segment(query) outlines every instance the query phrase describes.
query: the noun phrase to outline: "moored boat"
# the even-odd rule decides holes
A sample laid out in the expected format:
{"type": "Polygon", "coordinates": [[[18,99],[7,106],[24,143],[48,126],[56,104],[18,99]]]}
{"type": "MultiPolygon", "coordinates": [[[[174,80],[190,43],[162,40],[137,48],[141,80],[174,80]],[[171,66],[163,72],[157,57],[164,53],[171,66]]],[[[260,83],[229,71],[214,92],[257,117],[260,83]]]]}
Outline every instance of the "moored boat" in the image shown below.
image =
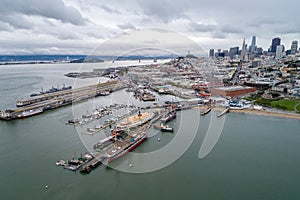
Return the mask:
{"type": "Polygon", "coordinates": [[[41,108],[37,108],[39,109],[33,109],[24,111],[17,115],[18,119],[19,117],[20,119],[29,117],[43,113],[43,109],[41,108]]]}
{"type": "Polygon", "coordinates": [[[127,145],[120,147],[121,146],[116,147],[109,152],[106,153],[105,156],[107,163],[109,163],[125,155],[136,148],[138,146],[144,141],[147,137],[145,133],[140,134],[136,135],[136,137],[132,137],[127,145]]]}
{"type": "Polygon", "coordinates": [[[146,123],[155,117],[156,114],[152,112],[148,112],[140,113],[139,111],[139,114],[134,116],[132,116],[123,121],[118,125],[117,124],[117,128],[121,129],[128,128],[133,128],[142,125],[146,123]]]}
{"type": "Polygon", "coordinates": [[[171,111],[164,115],[161,119],[162,122],[166,123],[170,121],[171,121],[171,120],[176,118],[176,110],[171,110],[171,111]]]}
{"type": "Polygon", "coordinates": [[[163,126],[162,126],[160,130],[164,132],[173,132],[173,128],[167,125],[163,126]]]}

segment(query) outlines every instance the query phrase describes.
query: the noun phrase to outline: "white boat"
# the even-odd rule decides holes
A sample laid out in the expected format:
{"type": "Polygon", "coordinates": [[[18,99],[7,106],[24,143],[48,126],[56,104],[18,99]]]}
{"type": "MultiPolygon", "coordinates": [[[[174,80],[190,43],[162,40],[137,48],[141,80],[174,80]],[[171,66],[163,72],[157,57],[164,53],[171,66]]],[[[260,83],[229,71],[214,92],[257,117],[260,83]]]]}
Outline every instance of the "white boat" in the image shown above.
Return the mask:
{"type": "Polygon", "coordinates": [[[37,108],[39,109],[33,109],[21,112],[21,113],[16,116],[19,118],[24,118],[40,114],[44,111],[43,110],[42,108],[37,108]]]}
{"type": "Polygon", "coordinates": [[[66,161],[62,160],[60,160],[56,162],[56,165],[59,166],[65,166],[66,165],[66,161]]]}
{"type": "Polygon", "coordinates": [[[166,126],[162,126],[160,130],[164,132],[173,132],[173,128],[168,126],[169,125],[164,125],[166,126]]]}

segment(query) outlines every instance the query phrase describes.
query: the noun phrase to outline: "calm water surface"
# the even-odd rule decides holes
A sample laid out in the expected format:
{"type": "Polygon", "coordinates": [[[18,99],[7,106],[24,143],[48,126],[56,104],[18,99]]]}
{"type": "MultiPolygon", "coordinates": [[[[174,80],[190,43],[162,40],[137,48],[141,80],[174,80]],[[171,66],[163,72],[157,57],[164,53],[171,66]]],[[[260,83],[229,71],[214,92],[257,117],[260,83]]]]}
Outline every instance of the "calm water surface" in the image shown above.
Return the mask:
{"type": "MultiPolygon", "coordinates": [[[[210,121],[210,115],[201,118],[194,142],[181,158],[169,166],[161,170],[143,174],[130,174],[117,171],[102,165],[88,175],[83,175],[65,170],[55,165],[55,161],[61,159],[69,159],[86,151],[75,128],[64,124],[66,120],[72,117],[72,105],[39,115],[25,120],[7,121],[0,121],[0,199],[146,199],[270,199],[300,199],[300,158],[299,154],[300,144],[300,121],[295,120],[231,113],[226,116],[226,121],[221,137],[212,152],[205,159],[199,160],[198,153],[210,121]],[[48,189],[44,189],[47,184],[48,189]]],[[[16,99],[27,96],[33,92],[39,91],[41,87],[47,88],[64,84],[74,84],[74,80],[63,76],[67,72],[79,70],[79,65],[60,64],[56,65],[34,65],[0,66],[0,109],[13,108],[16,99]]],[[[172,140],[176,133],[159,133],[155,137],[147,139],[136,151],[141,152],[153,151],[165,145],[172,140]],[[157,137],[161,137],[161,141],[157,141],[157,137]]],[[[113,94],[115,98],[107,97],[98,97],[95,104],[104,105],[110,102],[126,103],[133,102],[125,91],[120,91],[113,94]]],[[[181,121],[181,115],[190,116],[198,110],[190,110],[179,113],[177,119],[170,124],[178,130],[179,125],[183,126],[187,131],[192,119],[181,121]]],[[[92,99],[75,105],[73,109],[83,109],[95,103],[92,99]]],[[[83,80],[79,84],[90,84],[96,80],[83,80]]],[[[90,69],[96,67],[91,64],[90,69]]]]}

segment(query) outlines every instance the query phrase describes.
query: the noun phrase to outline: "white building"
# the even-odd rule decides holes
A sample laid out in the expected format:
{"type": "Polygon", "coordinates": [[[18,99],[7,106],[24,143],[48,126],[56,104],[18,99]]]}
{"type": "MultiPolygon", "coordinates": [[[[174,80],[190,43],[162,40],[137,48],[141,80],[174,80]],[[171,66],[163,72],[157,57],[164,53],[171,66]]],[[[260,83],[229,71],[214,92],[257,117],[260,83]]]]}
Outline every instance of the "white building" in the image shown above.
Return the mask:
{"type": "Polygon", "coordinates": [[[283,57],[283,52],[284,48],[283,45],[278,45],[276,48],[276,58],[279,59],[283,57]]]}

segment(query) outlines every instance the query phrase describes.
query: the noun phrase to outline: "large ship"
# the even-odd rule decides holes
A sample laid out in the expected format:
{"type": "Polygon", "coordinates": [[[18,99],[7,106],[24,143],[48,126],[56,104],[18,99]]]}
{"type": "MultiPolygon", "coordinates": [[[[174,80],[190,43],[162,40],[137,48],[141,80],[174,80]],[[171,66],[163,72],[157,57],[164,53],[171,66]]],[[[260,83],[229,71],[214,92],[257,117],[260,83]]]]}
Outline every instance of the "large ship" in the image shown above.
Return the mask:
{"type": "MultiPolygon", "coordinates": [[[[107,163],[109,163],[125,155],[129,152],[133,150],[143,142],[147,137],[146,133],[144,132],[142,132],[136,133],[132,135],[127,135],[127,137],[126,138],[122,137],[122,134],[125,132],[121,133],[118,132],[115,136],[116,139],[114,144],[113,147],[114,148],[111,148],[106,152],[104,156],[105,158],[107,163]]],[[[117,133],[113,133],[111,134],[115,134],[117,133]]]]}
{"type": "Polygon", "coordinates": [[[155,117],[156,114],[152,112],[145,112],[143,113],[139,112],[138,115],[135,115],[128,118],[123,121],[118,125],[117,124],[117,128],[121,129],[125,129],[132,128],[142,125],[146,123],[155,117]]]}
{"type": "Polygon", "coordinates": [[[44,111],[43,110],[42,108],[37,108],[39,109],[33,109],[21,112],[21,113],[16,116],[21,119],[29,117],[40,114],[44,111]]]}
{"type": "Polygon", "coordinates": [[[64,84],[62,88],[56,87],[58,88],[53,87],[45,91],[41,90],[40,93],[34,93],[29,96],[32,97],[33,97],[45,94],[53,93],[56,92],[68,90],[72,89],[72,86],[66,86],[64,84]]]}

